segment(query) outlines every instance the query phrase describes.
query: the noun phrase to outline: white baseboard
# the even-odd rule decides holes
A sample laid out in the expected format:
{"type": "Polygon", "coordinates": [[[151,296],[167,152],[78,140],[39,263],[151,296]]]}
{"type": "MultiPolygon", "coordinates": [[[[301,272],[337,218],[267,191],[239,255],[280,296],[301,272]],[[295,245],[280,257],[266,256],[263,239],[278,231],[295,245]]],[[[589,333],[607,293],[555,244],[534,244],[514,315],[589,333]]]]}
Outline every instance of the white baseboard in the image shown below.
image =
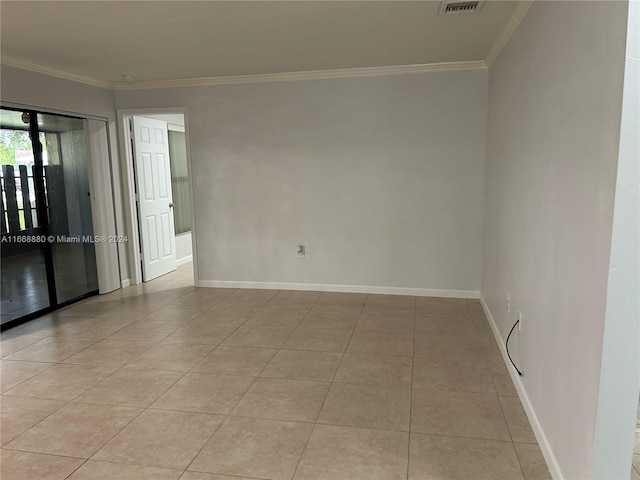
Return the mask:
{"type": "Polygon", "coordinates": [[[176,266],[179,266],[187,263],[192,262],[193,258],[192,254],[187,256],[176,260],[176,266]]]}
{"type": "Polygon", "coordinates": [[[261,289],[288,290],[317,291],[329,292],[352,293],[384,294],[395,295],[425,296],[440,297],[463,298],[475,299],[479,298],[479,291],[463,290],[452,290],[430,289],[395,287],[365,286],[355,285],[319,284],[297,283],[269,282],[218,281],[213,280],[198,280],[197,287],[234,288],[261,289]]]}
{"type": "Polygon", "coordinates": [[[130,279],[128,278],[126,279],[122,279],[120,283],[121,287],[121,288],[125,288],[129,286],[130,284],[130,279]]]}
{"type": "Polygon", "coordinates": [[[538,418],[520,377],[510,363],[505,347],[504,341],[498,329],[494,319],[482,295],[479,298],[484,311],[499,347],[501,353],[527,416],[553,479],[556,480],[565,480],[559,465],[538,418]]]}

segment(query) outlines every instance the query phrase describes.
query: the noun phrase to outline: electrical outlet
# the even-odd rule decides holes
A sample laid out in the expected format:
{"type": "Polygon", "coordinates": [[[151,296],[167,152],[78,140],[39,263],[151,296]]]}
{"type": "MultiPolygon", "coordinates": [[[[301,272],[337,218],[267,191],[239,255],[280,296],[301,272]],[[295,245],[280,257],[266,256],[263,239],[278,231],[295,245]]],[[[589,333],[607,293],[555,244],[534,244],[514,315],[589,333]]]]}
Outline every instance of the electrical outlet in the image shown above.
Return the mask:
{"type": "Polygon", "coordinates": [[[203,177],[202,176],[198,176],[197,178],[196,176],[196,186],[199,187],[203,187],[204,183],[203,177]]]}
{"type": "Polygon", "coordinates": [[[506,309],[507,313],[510,313],[511,311],[511,297],[510,293],[507,293],[506,302],[506,309]]]}
{"type": "Polygon", "coordinates": [[[519,323],[518,324],[518,329],[519,333],[521,331],[522,323],[522,315],[520,311],[518,311],[518,316],[517,318],[519,323]]]}
{"type": "Polygon", "coordinates": [[[306,253],[306,249],[304,245],[301,244],[297,246],[297,258],[300,259],[305,259],[306,253]]]}

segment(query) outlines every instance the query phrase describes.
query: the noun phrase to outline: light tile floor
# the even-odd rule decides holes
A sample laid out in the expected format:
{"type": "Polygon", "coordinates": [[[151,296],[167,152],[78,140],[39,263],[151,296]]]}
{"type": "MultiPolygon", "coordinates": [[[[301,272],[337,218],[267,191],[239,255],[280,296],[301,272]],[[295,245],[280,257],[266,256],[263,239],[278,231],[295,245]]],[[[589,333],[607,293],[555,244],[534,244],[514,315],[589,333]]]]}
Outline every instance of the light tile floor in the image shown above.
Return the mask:
{"type": "Polygon", "coordinates": [[[551,478],[478,301],[456,299],[306,292],[193,288],[190,264],[142,286],[134,286],[91,299],[4,332],[0,343],[2,480],[112,479],[123,480],[210,480],[269,479],[385,480],[406,479],[541,480],[551,478]]]}

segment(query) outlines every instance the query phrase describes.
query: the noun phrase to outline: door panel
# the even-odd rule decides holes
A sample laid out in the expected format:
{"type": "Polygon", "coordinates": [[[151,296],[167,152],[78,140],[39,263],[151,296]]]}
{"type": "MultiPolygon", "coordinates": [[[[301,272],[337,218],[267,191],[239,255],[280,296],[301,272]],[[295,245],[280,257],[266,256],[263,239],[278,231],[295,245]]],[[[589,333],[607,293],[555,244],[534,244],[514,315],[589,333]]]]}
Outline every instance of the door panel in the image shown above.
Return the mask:
{"type": "Polygon", "coordinates": [[[171,255],[173,250],[172,243],[165,241],[169,238],[174,238],[173,228],[170,224],[172,217],[170,213],[160,215],[162,231],[161,240],[162,238],[162,257],[165,258],[170,255],[171,255]]]}
{"type": "Polygon", "coordinates": [[[144,187],[144,200],[149,201],[154,201],[155,197],[154,192],[154,185],[153,176],[152,159],[151,154],[143,152],[140,156],[142,160],[143,166],[143,171],[142,180],[144,187]]]}
{"type": "Polygon", "coordinates": [[[51,243],[54,267],[56,298],[58,303],[63,303],[98,289],[98,279],[94,238],[88,165],[89,160],[85,120],[46,114],[38,114],[38,125],[45,134],[42,143],[43,151],[47,153],[47,158],[44,168],[49,209],[49,233],[57,239],[51,243]]]}
{"type": "Polygon", "coordinates": [[[141,237],[143,280],[148,281],[176,269],[175,241],[174,224],[172,212],[172,198],[168,143],[166,122],[139,117],[133,117],[133,132],[136,174],[138,194],[138,211],[141,237]]]}
{"type": "Polygon", "coordinates": [[[158,249],[159,251],[157,243],[159,236],[155,216],[151,216],[146,218],[146,235],[149,247],[148,256],[148,261],[153,264],[159,260],[158,249]]]}

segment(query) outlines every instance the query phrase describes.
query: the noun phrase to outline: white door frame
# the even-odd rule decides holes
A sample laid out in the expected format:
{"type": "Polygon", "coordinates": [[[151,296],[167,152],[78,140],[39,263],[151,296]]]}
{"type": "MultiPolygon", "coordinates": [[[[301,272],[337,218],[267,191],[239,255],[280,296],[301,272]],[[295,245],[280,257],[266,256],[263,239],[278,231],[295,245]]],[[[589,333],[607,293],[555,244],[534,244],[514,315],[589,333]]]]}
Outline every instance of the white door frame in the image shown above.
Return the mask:
{"type": "Polygon", "coordinates": [[[124,166],[121,171],[122,177],[124,212],[124,223],[129,240],[127,244],[128,264],[131,284],[142,284],[142,274],[140,250],[140,242],[137,210],[135,198],[135,183],[133,158],[131,148],[131,133],[129,129],[129,119],[134,116],[166,114],[183,114],[184,118],[187,162],[188,186],[189,193],[194,283],[197,287],[198,281],[195,212],[193,174],[190,148],[189,129],[187,107],[164,107],[156,108],[117,109],[117,116],[120,157],[124,166]]]}

